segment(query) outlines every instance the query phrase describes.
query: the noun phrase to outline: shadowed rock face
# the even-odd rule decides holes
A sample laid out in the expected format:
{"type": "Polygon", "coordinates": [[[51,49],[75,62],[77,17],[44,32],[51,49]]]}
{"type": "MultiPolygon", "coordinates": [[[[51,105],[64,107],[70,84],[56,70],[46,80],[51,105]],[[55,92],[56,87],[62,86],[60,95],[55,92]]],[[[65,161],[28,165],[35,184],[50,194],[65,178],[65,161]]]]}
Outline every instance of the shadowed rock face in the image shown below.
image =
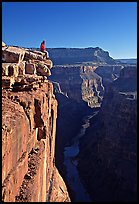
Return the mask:
{"type": "MultiPolygon", "coordinates": [[[[101,102],[103,98],[104,90],[104,88],[102,84],[102,78],[94,72],[94,67],[92,66],[76,66],[72,65],[74,66],[57,66],[52,69],[52,75],[49,79],[55,82],[59,83],[62,92],[69,98],[82,105],[85,101],[90,108],[96,107],[100,107],[101,102]]],[[[57,93],[57,89],[55,89],[56,91],[57,93]]]]}
{"type": "Polygon", "coordinates": [[[57,170],[55,166],[55,142],[56,130],[57,108],[57,101],[53,92],[53,86],[45,77],[50,75],[50,69],[52,66],[52,61],[43,57],[43,53],[39,52],[34,52],[21,48],[9,47],[3,44],[2,50],[3,52],[2,77],[2,202],[42,202],[59,201],[61,202],[70,201],[67,189],[62,178],[57,170]]]}
{"type": "Polygon", "coordinates": [[[104,85],[113,81],[114,80],[115,80],[120,76],[120,72],[123,67],[122,65],[105,65],[101,66],[98,66],[96,70],[95,71],[98,75],[102,77],[103,81],[103,83],[104,85]]]}
{"type": "Polygon", "coordinates": [[[79,156],[79,163],[78,167],[80,175],[84,182],[93,200],[97,202],[101,201],[110,202],[116,201],[120,202],[129,201],[137,201],[137,163],[136,159],[137,141],[137,111],[136,88],[136,67],[126,67],[121,70],[120,77],[105,87],[105,93],[103,102],[99,113],[94,119],[93,117],[92,123],[86,134],[86,137],[82,139],[81,144],[81,148],[79,156]],[[128,82],[132,81],[132,83],[128,82]]]}

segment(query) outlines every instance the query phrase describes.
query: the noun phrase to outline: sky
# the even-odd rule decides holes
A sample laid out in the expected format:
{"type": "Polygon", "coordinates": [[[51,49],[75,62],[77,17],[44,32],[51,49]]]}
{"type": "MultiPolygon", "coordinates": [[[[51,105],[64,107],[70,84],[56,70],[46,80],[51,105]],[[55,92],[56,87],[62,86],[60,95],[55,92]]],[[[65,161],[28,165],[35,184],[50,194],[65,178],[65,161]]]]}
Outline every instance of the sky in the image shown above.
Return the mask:
{"type": "Polygon", "coordinates": [[[113,59],[132,58],[137,58],[137,2],[2,2],[2,39],[7,45],[11,45],[25,47],[40,47],[40,43],[44,40],[46,41],[46,48],[59,48],[57,47],[76,48],[99,47],[108,52],[113,59]]]}

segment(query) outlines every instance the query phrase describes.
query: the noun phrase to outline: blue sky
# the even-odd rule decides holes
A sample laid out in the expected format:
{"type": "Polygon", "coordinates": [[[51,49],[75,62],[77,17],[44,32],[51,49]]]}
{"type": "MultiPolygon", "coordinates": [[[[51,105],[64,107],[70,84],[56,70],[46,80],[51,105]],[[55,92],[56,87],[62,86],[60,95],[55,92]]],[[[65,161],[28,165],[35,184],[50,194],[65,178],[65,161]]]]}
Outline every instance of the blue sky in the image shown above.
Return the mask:
{"type": "Polygon", "coordinates": [[[14,45],[26,47],[39,47],[42,40],[46,40],[46,47],[82,47],[100,47],[109,52],[111,57],[116,58],[137,58],[137,2],[2,2],[2,40],[8,45],[14,45]]]}

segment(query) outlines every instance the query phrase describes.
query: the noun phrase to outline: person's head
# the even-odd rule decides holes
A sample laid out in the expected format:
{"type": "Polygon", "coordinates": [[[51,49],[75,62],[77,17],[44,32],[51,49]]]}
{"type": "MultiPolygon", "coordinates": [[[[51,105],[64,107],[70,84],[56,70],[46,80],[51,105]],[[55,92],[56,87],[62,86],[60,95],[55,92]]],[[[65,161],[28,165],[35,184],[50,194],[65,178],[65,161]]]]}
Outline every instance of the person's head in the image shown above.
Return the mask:
{"type": "Polygon", "coordinates": [[[42,43],[45,44],[45,40],[44,39],[42,43]]]}

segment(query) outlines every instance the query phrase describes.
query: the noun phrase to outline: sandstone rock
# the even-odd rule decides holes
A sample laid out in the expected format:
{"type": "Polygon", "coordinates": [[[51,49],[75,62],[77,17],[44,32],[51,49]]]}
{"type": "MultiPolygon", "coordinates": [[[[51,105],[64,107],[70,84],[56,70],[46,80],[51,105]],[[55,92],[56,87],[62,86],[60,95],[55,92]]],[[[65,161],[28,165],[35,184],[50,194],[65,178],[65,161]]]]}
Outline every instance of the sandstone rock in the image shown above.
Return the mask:
{"type": "Polygon", "coordinates": [[[45,149],[46,151],[45,143],[42,141],[38,142],[37,142],[35,146],[37,145],[39,147],[37,151],[36,150],[35,152],[33,148],[28,157],[30,158],[28,164],[28,171],[24,178],[19,194],[16,197],[16,202],[46,202],[46,165],[44,161],[45,155],[46,154],[45,149]]]}
{"type": "MultiPolygon", "coordinates": [[[[34,161],[31,171],[27,173],[29,173],[31,177],[32,186],[26,184],[27,190],[27,195],[24,193],[24,197],[30,201],[39,202],[46,201],[46,188],[49,189],[49,180],[51,176],[53,169],[53,165],[55,146],[56,116],[57,118],[57,104],[56,100],[53,96],[53,87],[51,83],[47,81],[48,82],[42,83],[42,87],[36,87],[37,91],[27,92],[22,91],[18,92],[3,91],[2,110],[3,115],[2,119],[3,125],[3,135],[2,133],[3,141],[2,147],[3,149],[3,160],[2,158],[3,166],[3,181],[6,179],[8,174],[12,168],[17,169],[16,163],[17,159],[20,159],[22,153],[26,151],[30,153],[32,148],[34,147],[38,140],[40,142],[44,141],[45,145],[41,154],[34,154],[38,157],[34,161]],[[33,101],[40,101],[40,105],[38,105],[33,101]],[[41,128],[39,121],[43,120],[41,128]],[[35,125],[42,130],[40,133],[39,128],[35,128],[35,125]],[[37,119],[35,118],[35,114],[40,118],[37,119]],[[39,133],[43,137],[38,138],[39,133]],[[28,127],[28,134],[25,133],[28,127]],[[35,175],[33,168],[36,168],[35,175]],[[24,117],[21,119],[22,113],[24,117]],[[26,121],[27,122],[27,128],[26,126],[26,121]],[[35,119],[35,124],[34,121],[34,117],[35,119]],[[47,114],[50,113],[50,115],[47,114]]],[[[10,200],[14,202],[14,196],[8,197],[9,194],[14,195],[16,191],[11,186],[14,181],[12,176],[10,180],[10,185],[6,182],[4,182],[5,186],[4,188],[6,193],[6,201],[10,200]],[[9,189],[14,192],[8,193],[9,189]]],[[[18,77],[15,80],[22,84],[28,83],[29,86],[34,85],[40,85],[37,82],[37,77],[34,77],[34,79],[30,84],[30,81],[27,81],[29,74],[26,78],[18,77]],[[33,81],[36,83],[34,84],[33,81]]],[[[38,81],[42,78],[40,75],[38,81]]],[[[32,164],[28,163],[29,167],[32,164]]],[[[19,175],[18,173],[18,178],[20,178],[19,175]]],[[[32,78],[33,79],[32,75],[30,75],[32,78]]],[[[16,194],[19,195],[19,192],[16,194]]],[[[27,160],[26,163],[27,166],[27,160]]]]}
{"type": "Polygon", "coordinates": [[[48,59],[49,58],[49,54],[48,51],[45,51],[44,55],[44,59],[48,59]]]}
{"type": "Polygon", "coordinates": [[[2,47],[6,46],[6,45],[2,40],[2,47]]]}
{"type": "Polygon", "coordinates": [[[25,54],[25,50],[21,48],[9,46],[10,47],[2,47],[2,61],[4,62],[13,63],[17,63],[23,60],[25,54]]]}
{"type": "Polygon", "coordinates": [[[46,59],[44,62],[45,66],[46,64],[48,68],[51,69],[53,66],[53,64],[51,60],[50,59],[46,59]]]}
{"type": "Polygon", "coordinates": [[[36,74],[36,65],[32,63],[26,63],[25,68],[25,74],[36,74]]]}
{"type": "Polygon", "coordinates": [[[17,77],[19,75],[23,76],[25,73],[25,62],[21,62],[19,63],[2,63],[2,76],[12,76],[17,77]]]}
{"type": "Polygon", "coordinates": [[[3,168],[2,175],[2,180],[4,181],[10,172],[16,165],[18,161],[22,156],[23,153],[26,152],[27,137],[29,133],[28,120],[26,116],[22,107],[18,104],[13,102],[5,95],[3,95],[2,100],[2,126],[7,128],[2,128],[2,151],[3,155],[2,160],[2,170],[3,168]]]}
{"type": "Polygon", "coordinates": [[[44,57],[45,55],[45,53],[40,51],[34,50],[33,51],[33,52],[44,57]]]}
{"type": "Polygon", "coordinates": [[[15,81],[14,77],[4,76],[3,75],[2,82],[2,88],[4,89],[8,88],[6,89],[12,88],[12,84],[13,85],[15,81]]]}
{"type": "Polygon", "coordinates": [[[42,68],[43,69],[46,65],[46,68],[48,68],[47,65],[44,64],[44,61],[37,61],[37,66],[38,68],[42,68]]]}
{"type": "Polygon", "coordinates": [[[18,64],[14,63],[2,63],[2,75],[11,76],[17,77],[18,75],[18,64]]]}
{"type": "Polygon", "coordinates": [[[50,194],[50,198],[49,202],[71,202],[66,186],[64,182],[57,169],[58,168],[54,168],[53,178],[52,183],[52,189],[50,194]]]}
{"type": "Polygon", "coordinates": [[[17,163],[16,168],[13,169],[8,176],[9,177],[5,179],[3,184],[2,191],[2,201],[5,202],[11,202],[15,200],[15,196],[16,196],[22,183],[22,181],[28,169],[28,157],[27,153],[24,153],[20,159],[17,163]]]}
{"type": "Polygon", "coordinates": [[[42,76],[30,75],[26,74],[25,78],[27,82],[31,82],[29,83],[35,82],[39,82],[37,83],[42,82],[43,77],[42,76]]]}
{"type": "MultiPolygon", "coordinates": [[[[51,74],[50,70],[46,65],[47,63],[50,68],[52,66],[50,59],[45,65],[44,58],[47,57],[43,52],[35,52],[25,49],[10,46],[8,47],[2,47],[3,56],[2,60],[5,62],[2,65],[2,140],[2,198],[3,202],[46,202],[46,198],[51,190],[50,182],[55,166],[55,143],[56,129],[57,107],[57,102],[53,90],[53,85],[48,80],[44,80],[45,76],[50,76],[51,74]],[[36,66],[37,68],[37,76],[36,73],[36,66]]],[[[55,198],[55,193],[51,197],[52,200],[61,200],[68,201],[66,189],[63,182],[60,186],[64,195],[60,194],[60,198],[55,198]]],[[[57,172],[56,177],[59,176],[57,172]]]]}
{"type": "Polygon", "coordinates": [[[43,59],[48,59],[49,58],[49,54],[48,51],[43,52],[41,51],[33,50],[33,52],[39,55],[43,56],[43,59]]]}
{"type": "Polygon", "coordinates": [[[39,65],[37,68],[37,74],[43,76],[50,76],[51,75],[51,71],[49,69],[45,64],[42,69],[39,65]]]}
{"type": "Polygon", "coordinates": [[[37,60],[43,60],[43,56],[40,55],[33,52],[27,51],[26,50],[24,60],[26,61],[34,59],[37,60]]]}
{"type": "Polygon", "coordinates": [[[18,75],[21,76],[25,75],[25,61],[23,61],[19,63],[18,66],[18,75]]]}
{"type": "Polygon", "coordinates": [[[10,64],[11,63],[2,63],[2,76],[8,76],[8,68],[10,64]]]}

